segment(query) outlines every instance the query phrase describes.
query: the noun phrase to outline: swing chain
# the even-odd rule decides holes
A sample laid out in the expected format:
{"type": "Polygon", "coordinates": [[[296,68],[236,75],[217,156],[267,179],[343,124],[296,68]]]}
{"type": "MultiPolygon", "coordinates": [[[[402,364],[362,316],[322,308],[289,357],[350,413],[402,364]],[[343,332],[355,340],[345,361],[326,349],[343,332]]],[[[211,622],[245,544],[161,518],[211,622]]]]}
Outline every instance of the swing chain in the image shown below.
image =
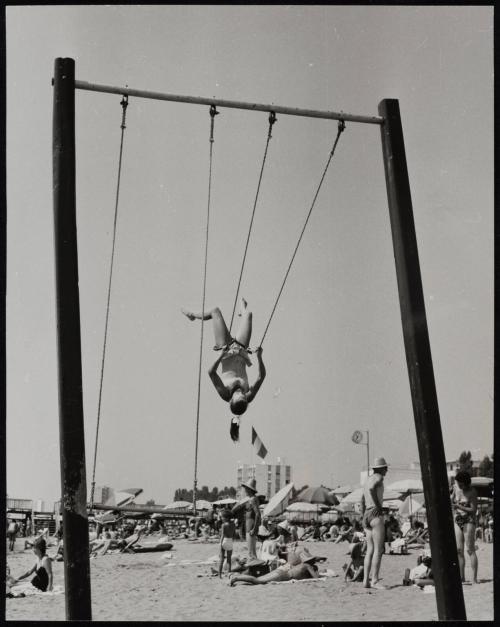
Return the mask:
{"type": "Polygon", "coordinates": [[[216,109],[216,105],[211,105],[210,108],[211,123],[210,132],[210,143],[214,143],[214,135],[213,137],[214,131],[214,123],[215,115],[218,115],[219,113],[216,109]]]}
{"type": "Polygon", "coordinates": [[[122,120],[120,128],[122,129],[122,130],[126,128],[125,122],[126,120],[126,109],[128,105],[128,95],[123,95],[122,99],[120,103],[122,107],[122,120]]]}

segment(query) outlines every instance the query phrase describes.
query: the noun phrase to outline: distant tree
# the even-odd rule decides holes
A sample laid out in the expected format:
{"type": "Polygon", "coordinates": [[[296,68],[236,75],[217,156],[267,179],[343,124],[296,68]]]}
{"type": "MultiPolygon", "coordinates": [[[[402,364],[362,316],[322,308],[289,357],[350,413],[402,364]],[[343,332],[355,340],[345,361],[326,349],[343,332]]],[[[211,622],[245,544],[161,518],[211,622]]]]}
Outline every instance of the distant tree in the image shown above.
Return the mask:
{"type": "Polygon", "coordinates": [[[153,499],[148,499],[150,500],[146,501],[145,505],[148,506],[154,506],[155,504],[155,500],[153,499]]]}
{"type": "Polygon", "coordinates": [[[493,462],[487,454],[480,463],[478,468],[479,476],[489,477],[493,478],[494,474],[494,466],[493,462]]]}
{"type": "Polygon", "coordinates": [[[473,472],[472,456],[470,451],[462,451],[458,459],[459,466],[459,470],[468,471],[472,476],[473,472]]]}
{"type": "MultiPolygon", "coordinates": [[[[211,489],[207,486],[201,486],[203,487],[196,492],[196,498],[206,500],[212,502],[226,497],[235,498],[237,493],[236,488],[225,486],[222,490],[215,486],[211,489]]],[[[193,490],[181,489],[179,488],[175,490],[174,497],[174,501],[185,501],[192,502],[193,498],[193,490]]]]}

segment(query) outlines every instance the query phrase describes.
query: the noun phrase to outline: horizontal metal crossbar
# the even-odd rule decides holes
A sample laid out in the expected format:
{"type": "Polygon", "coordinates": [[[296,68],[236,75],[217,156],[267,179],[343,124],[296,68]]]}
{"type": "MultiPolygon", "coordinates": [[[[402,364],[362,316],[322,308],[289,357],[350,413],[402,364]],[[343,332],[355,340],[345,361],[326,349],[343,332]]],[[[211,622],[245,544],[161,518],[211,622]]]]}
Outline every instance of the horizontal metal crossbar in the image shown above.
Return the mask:
{"type": "Polygon", "coordinates": [[[269,112],[273,111],[277,114],[291,115],[315,118],[331,119],[380,125],[384,123],[383,117],[355,115],[343,112],[323,111],[288,107],[271,104],[264,104],[250,103],[212,98],[186,96],[134,89],[127,87],[116,87],[75,80],[75,89],[132,96],[133,97],[211,106],[269,112]]]}

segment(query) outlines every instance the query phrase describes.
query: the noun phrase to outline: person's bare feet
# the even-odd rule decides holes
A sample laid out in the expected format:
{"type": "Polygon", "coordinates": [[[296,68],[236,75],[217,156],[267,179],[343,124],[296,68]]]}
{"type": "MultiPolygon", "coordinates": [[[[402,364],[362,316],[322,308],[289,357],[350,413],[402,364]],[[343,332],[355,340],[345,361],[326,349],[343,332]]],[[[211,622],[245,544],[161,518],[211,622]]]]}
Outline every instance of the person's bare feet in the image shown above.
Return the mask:
{"type": "Polygon", "coordinates": [[[239,317],[241,317],[245,312],[247,308],[247,301],[242,297],[240,300],[240,310],[238,314],[239,317]]]}
{"type": "Polygon", "coordinates": [[[188,319],[192,321],[195,320],[195,317],[193,313],[183,308],[182,307],[181,311],[188,319]]]}

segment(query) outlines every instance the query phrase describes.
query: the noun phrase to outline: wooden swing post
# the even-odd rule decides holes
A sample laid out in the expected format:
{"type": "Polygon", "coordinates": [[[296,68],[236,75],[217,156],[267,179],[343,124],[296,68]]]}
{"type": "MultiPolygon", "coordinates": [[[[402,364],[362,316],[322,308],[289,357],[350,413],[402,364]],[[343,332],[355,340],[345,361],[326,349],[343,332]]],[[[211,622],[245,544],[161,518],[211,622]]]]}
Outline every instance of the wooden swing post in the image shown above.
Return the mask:
{"type": "Polygon", "coordinates": [[[401,314],[406,355],[428,521],[438,614],[440,620],[466,620],[463,592],[458,563],[457,551],[446,470],[446,464],[427,324],[406,158],[398,99],[385,99],[379,105],[379,113],[385,119],[381,130],[383,154],[401,314]]]}
{"type": "Polygon", "coordinates": [[[75,172],[75,111],[74,60],[69,58],[56,58],[54,73],[53,142],[53,183],[57,334],[58,356],[61,501],[63,517],[64,558],[66,615],[67,620],[91,620],[89,545],[83,412],[81,352],[76,215],[75,172]]]}

